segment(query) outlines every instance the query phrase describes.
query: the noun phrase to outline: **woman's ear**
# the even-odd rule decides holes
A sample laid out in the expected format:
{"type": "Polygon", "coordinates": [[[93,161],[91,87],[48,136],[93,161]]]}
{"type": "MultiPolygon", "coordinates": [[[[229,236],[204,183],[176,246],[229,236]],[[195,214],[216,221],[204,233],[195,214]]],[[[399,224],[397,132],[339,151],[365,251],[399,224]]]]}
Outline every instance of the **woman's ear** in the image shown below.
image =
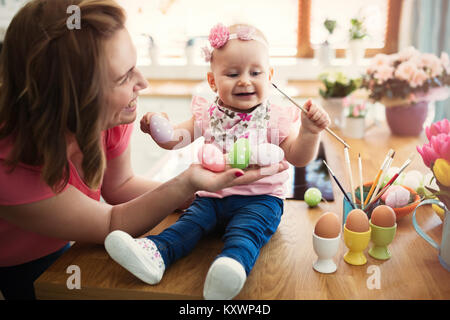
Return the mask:
{"type": "Polygon", "coordinates": [[[208,72],[207,75],[207,80],[211,89],[215,92],[217,92],[217,88],[216,86],[213,72],[208,72]]]}

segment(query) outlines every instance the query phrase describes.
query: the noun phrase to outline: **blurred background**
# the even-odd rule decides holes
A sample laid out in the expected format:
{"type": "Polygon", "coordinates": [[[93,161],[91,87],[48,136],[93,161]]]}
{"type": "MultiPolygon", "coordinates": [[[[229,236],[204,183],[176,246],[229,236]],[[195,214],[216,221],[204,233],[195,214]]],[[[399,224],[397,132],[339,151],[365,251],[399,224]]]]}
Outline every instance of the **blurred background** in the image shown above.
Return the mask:
{"type": "MultiPolygon", "coordinates": [[[[134,136],[132,161],[136,172],[165,180],[184,168],[187,163],[180,160],[193,150],[182,150],[176,155],[160,148],[147,136],[140,132],[138,122],[143,114],[150,111],[167,113],[174,124],[190,117],[190,100],[194,94],[212,97],[212,93],[205,82],[208,66],[201,58],[201,47],[207,44],[209,29],[219,21],[226,25],[240,22],[253,24],[264,32],[270,44],[271,62],[275,70],[274,82],[300,103],[311,97],[319,102],[325,101],[319,90],[324,87],[319,75],[329,71],[338,72],[347,78],[356,78],[364,74],[374,57],[379,53],[393,54],[412,45],[421,52],[433,53],[439,57],[442,52],[449,52],[450,29],[448,0],[279,0],[275,1],[241,0],[117,0],[125,9],[128,16],[127,25],[138,51],[138,67],[151,84],[140,98],[134,136]]],[[[27,0],[0,0],[0,44],[13,16],[27,0]]],[[[450,105],[448,99],[440,102],[430,101],[425,125],[450,116],[450,105]]],[[[367,121],[374,125],[385,120],[384,106],[379,102],[367,102],[367,121]]],[[[358,99],[367,98],[367,94],[355,88],[351,92],[358,99]]],[[[343,123],[339,123],[344,108],[341,104],[335,125],[343,129],[343,123]]],[[[272,99],[275,103],[286,103],[274,91],[272,99]]]]}

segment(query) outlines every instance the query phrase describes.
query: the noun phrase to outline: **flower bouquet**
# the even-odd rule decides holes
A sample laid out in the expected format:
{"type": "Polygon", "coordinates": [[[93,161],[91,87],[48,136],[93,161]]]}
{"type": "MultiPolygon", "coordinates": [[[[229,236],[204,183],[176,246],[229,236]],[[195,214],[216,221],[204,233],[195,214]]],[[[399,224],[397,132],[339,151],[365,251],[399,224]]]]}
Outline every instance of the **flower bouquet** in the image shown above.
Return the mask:
{"type": "Polygon", "coordinates": [[[329,115],[331,119],[331,127],[338,127],[342,126],[343,122],[344,111],[342,103],[344,98],[361,86],[361,79],[357,78],[353,79],[346,76],[341,72],[337,71],[327,71],[319,75],[319,79],[322,83],[324,88],[319,88],[319,93],[321,97],[321,103],[325,110],[329,115]]]}
{"type": "Polygon", "coordinates": [[[439,189],[434,189],[430,187],[425,187],[431,192],[431,196],[427,196],[430,198],[438,198],[447,208],[450,208],[450,122],[447,118],[431,125],[425,129],[429,143],[425,143],[422,147],[418,146],[417,150],[422,157],[425,165],[432,170],[433,174],[432,180],[434,178],[439,189]]]}
{"type": "Polygon", "coordinates": [[[442,52],[440,58],[433,54],[427,53],[421,53],[413,47],[409,47],[397,53],[389,55],[383,54],[376,55],[372,60],[363,79],[361,87],[370,90],[369,98],[380,102],[386,106],[386,118],[392,132],[401,135],[418,135],[422,131],[424,122],[426,118],[429,102],[447,99],[449,95],[450,75],[450,61],[447,53],[442,52]]]}

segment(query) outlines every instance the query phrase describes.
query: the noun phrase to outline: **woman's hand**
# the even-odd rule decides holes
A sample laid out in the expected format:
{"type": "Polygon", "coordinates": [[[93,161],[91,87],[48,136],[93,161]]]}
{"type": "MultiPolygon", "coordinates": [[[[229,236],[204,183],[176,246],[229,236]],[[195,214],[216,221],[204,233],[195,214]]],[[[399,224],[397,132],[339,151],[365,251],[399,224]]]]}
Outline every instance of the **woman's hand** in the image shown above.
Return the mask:
{"type": "Polygon", "coordinates": [[[219,190],[237,185],[242,185],[251,183],[264,177],[270,175],[286,170],[289,166],[285,160],[267,167],[255,167],[245,171],[238,169],[228,167],[224,172],[216,173],[204,168],[199,164],[192,164],[185,172],[190,184],[194,190],[199,190],[213,192],[219,191],[219,190]]]}

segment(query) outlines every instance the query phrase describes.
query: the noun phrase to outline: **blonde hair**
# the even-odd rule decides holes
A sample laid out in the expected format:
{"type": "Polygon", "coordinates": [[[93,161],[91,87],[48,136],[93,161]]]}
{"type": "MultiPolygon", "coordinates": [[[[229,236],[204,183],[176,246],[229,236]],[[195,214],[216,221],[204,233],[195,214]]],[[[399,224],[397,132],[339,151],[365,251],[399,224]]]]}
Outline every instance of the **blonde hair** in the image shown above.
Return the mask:
{"type": "Polygon", "coordinates": [[[125,12],[114,0],[34,0],[27,3],[15,16],[8,27],[0,59],[0,139],[12,137],[13,147],[5,162],[12,170],[20,163],[41,167],[43,180],[57,193],[68,183],[70,171],[67,156],[66,133],[70,132],[74,135],[83,155],[82,166],[85,182],[92,188],[98,188],[101,183],[106,165],[102,142],[101,127],[100,121],[105,103],[106,86],[109,80],[104,43],[117,31],[125,27],[125,12]],[[69,30],[65,22],[69,16],[66,11],[70,5],[78,5],[81,15],[81,29],[69,30]]]}
{"type": "MultiPolygon", "coordinates": [[[[229,29],[230,34],[237,33],[238,29],[241,27],[249,27],[254,29],[255,31],[255,35],[263,39],[266,43],[268,48],[269,44],[268,41],[264,34],[261,30],[257,28],[252,25],[243,23],[238,23],[236,24],[235,24],[228,26],[228,31],[229,29]]],[[[213,63],[214,50],[222,50],[224,47],[221,48],[217,49],[214,49],[211,53],[210,65],[214,64],[213,63]]]]}

